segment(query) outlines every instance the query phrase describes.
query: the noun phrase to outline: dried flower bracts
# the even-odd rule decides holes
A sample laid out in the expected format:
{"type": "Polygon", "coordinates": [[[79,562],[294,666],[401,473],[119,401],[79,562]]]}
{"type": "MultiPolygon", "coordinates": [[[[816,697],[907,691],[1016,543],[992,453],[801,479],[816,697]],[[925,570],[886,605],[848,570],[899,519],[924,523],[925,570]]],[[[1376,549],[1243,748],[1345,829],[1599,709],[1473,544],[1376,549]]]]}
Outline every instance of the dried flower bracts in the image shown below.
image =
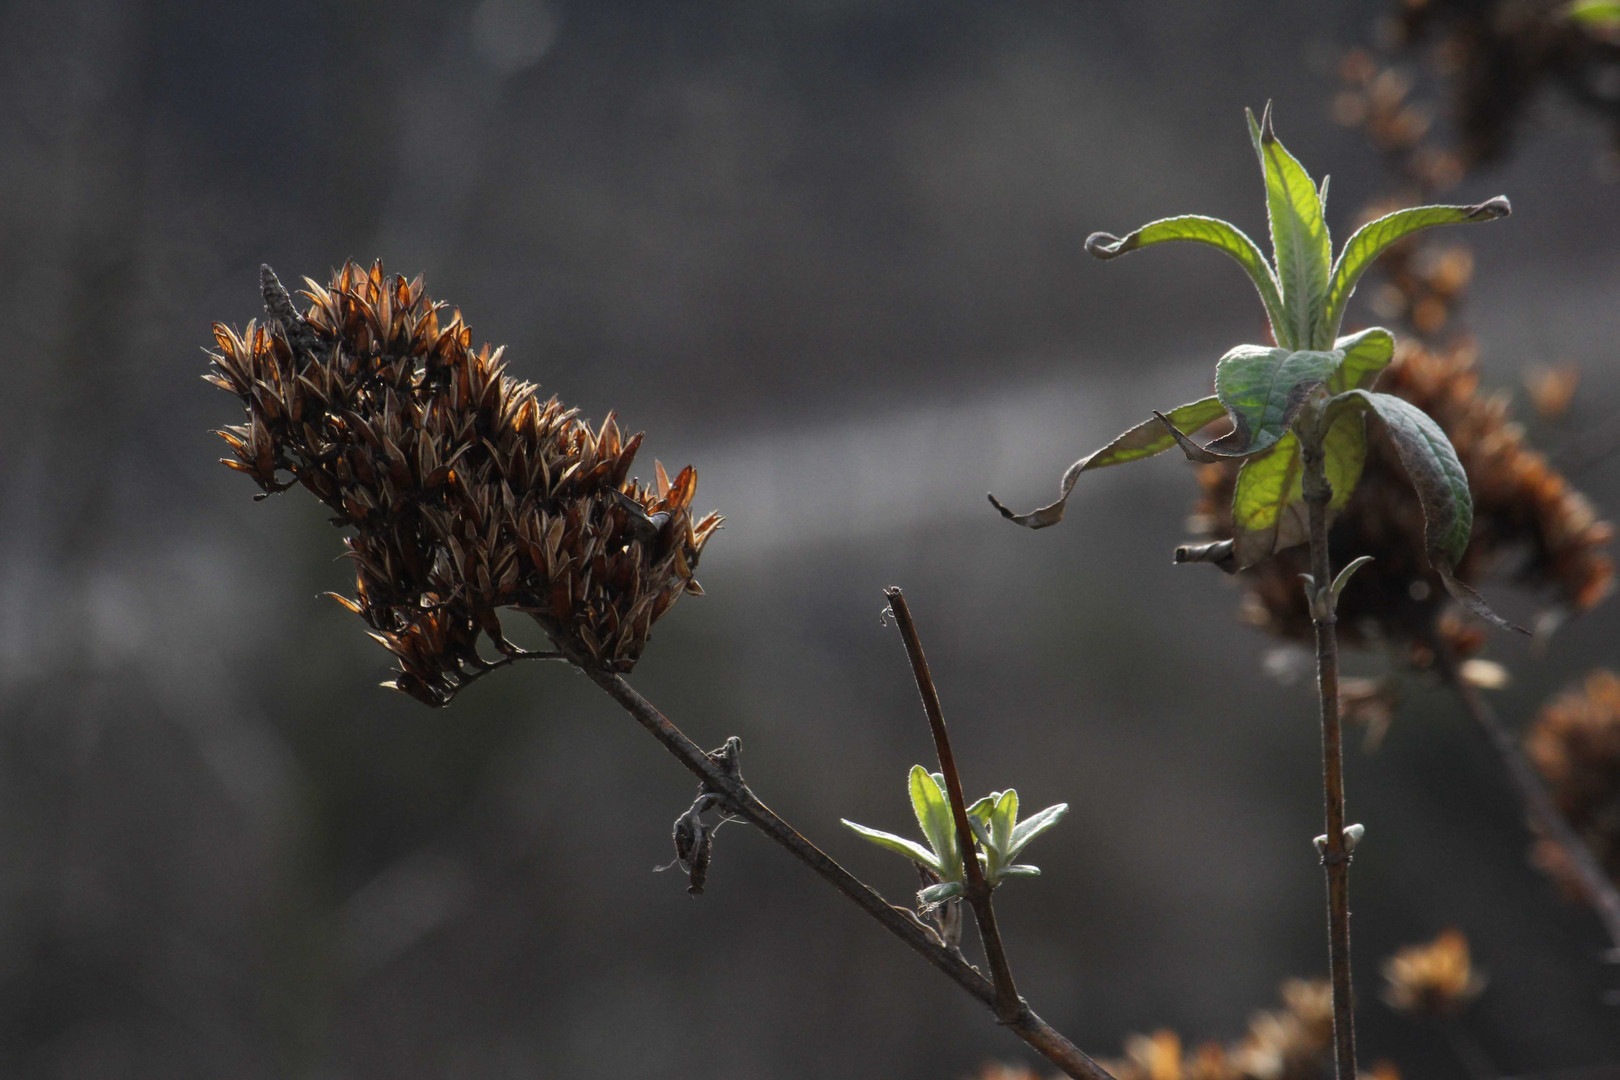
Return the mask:
{"type": "MultiPolygon", "coordinates": [[[[1474,493],[1473,539],[1456,572],[1463,580],[1476,581],[1501,562],[1523,583],[1554,595],[1556,612],[1579,613],[1599,603],[1613,588],[1614,568],[1606,549],[1614,531],[1540,454],[1528,446],[1502,395],[1480,393],[1475,350],[1466,342],[1441,350],[1406,341],[1398,348],[1380,386],[1430,414],[1454,445],[1474,493]]],[[[1446,596],[1427,561],[1423,516],[1410,500],[1404,468],[1382,440],[1369,440],[1367,460],[1350,504],[1331,526],[1330,544],[1335,561],[1373,550],[1378,558],[1363,568],[1339,602],[1340,634],[1362,644],[1378,640],[1417,647],[1416,660],[1426,664],[1428,643],[1439,633],[1463,654],[1477,650],[1481,640],[1462,641],[1445,624],[1446,596]]],[[[1296,578],[1306,566],[1301,552],[1285,552],[1245,573],[1245,617],[1280,636],[1308,641],[1312,633],[1310,615],[1296,578]]],[[[1201,471],[1203,494],[1196,516],[1202,531],[1214,539],[1230,536],[1234,468],[1212,464],[1201,471]]]]}
{"type": "Polygon", "coordinates": [[[1326,1053],[1331,1041],[1333,1018],[1330,987],[1326,982],[1289,979],[1281,988],[1284,1008],[1254,1014],[1246,1037],[1227,1046],[1212,1041],[1188,1050],[1175,1032],[1164,1028],[1151,1036],[1133,1035],[1124,1042],[1126,1058],[1106,1064],[1118,1080],[1321,1080],[1333,1072],[1326,1053]]]}
{"type": "MultiPolygon", "coordinates": [[[[1592,672],[1581,686],[1556,697],[1541,710],[1526,737],[1526,751],[1547,784],[1557,807],[1613,880],[1620,881],[1620,676],[1606,669],[1592,672]]],[[[1544,833],[1537,841],[1533,858],[1573,897],[1590,900],[1590,893],[1570,864],[1570,858],[1563,847],[1544,833]]]]}
{"type": "Polygon", "coordinates": [[[628,475],[643,436],[624,437],[611,414],[595,429],[553,399],[541,402],[533,385],[507,377],[501,349],[471,348],[472,333],[457,310],[448,320],[416,281],[350,262],[324,287],[306,278],[310,308],[301,315],[267,266],[262,276],[268,319],[249,323],[241,333],[216,323],[211,382],[242,400],[248,421],[219,432],[234,452],[223,463],[257,481],[266,496],[300,483],[334,511],[334,524],[354,529],[346,541],[357,569],[356,597],[339,601],[362,617],[400,665],[393,686],[433,706],[443,706],[467,682],[495,666],[526,656],[504,637],[498,613],[504,607],[533,617],[567,659],[628,672],[645,646],[651,625],[685,592],[702,593],[694,574],[701,551],[722,520],[716,513],[693,520],[696,473],[688,466],[672,482],[657,464],[655,486],[642,485],[628,475]],[[498,659],[480,655],[479,637],[487,637],[498,659]]]}
{"type": "Polygon", "coordinates": [[[1458,1014],[1474,1001],[1484,989],[1486,980],[1472,965],[1467,937],[1459,930],[1451,927],[1430,942],[1406,947],[1384,961],[1382,967],[1385,983],[1382,996],[1393,1009],[1413,1017],[1434,1019],[1458,1014]]]}

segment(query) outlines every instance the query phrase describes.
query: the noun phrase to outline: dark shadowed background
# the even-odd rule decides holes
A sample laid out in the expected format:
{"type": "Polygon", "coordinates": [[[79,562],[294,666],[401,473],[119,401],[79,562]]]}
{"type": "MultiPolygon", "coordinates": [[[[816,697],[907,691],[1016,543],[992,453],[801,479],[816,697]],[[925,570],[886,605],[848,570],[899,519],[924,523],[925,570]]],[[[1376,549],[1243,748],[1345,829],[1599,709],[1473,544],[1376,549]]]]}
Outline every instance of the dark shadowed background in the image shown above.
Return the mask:
{"type": "MultiPolygon", "coordinates": [[[[380,688],[387,658],[323,591],[353,588],[337,535],[301,491],[257,505],[209,429],[238,421],[238,404],[202,383],[209,323],[255,317],[261,261],[293,282],[353,258],[418,273],[548,394],[648,433],[641,461],[698,467],[698,506],[729,518],[703,560],[706,591],[661,621],[633,681],[704,746],[741,735],[747,776],[765,801],[896,901],[916,887],[910,869],[840,828],[839,816],[909,833],[904,773],[932,749],[896,632],[879,624],[883,585],[903,585],[919,621],[972,791],[1016,785],[1029,809],[1067,800],[1071,817],[1029,852],[1045,873],[997,895],[1024,994],[1096,1056],[1115,1055],[1125,1034],[1171,1025],[1190,1040],[1235,1038],[1284,977],[1324,975],[1318,738],[1311,690],[1260,675],[1267,640],[1235,619],[1236,588],[1212,569],[1171,566],[1195,483],[1179,459],[1088,477],[1061,528],[1028,534],[997,518],[985,491],[1023,507],[1048,500],[1063,465],[1143,415],[1205,393],[1213,359],[1264,331],[1248,282],[1210,251],[1159,250],[1105,267],[1083,256],[1084,236],[1190,210],[1266,228],[1242,108],[1275,99],[1278,132],[1315,173],[1332,172],[1336,231],[1390,181],[1361,136],[1328,120],[1340,53],[1377,35],[1374,5],[798,0],[233,3],[16,0],[0,8],[0,695],[0,1075],[33,1078],[959,1077],[987,1059],[1028,1057],[983,1009],[744,825],[721,831],[706,896],[649,869],[670,858],[670,824],[695,791],[690,777],[584,679],[543,665],[502,672],[437,712],[380,688]]],[[[1506,1075],[1620,1059],[1619,969],[1598,964],[1598,923],[1530,869],[1518,806],[1449,697],[1435,691],[1409,700],[1377,755],[1350,753],[1351,818],[1369,827],[1353,881],[1365,1059],[1392,1057],[1409,1078],[1465,1075],[1441,1041],[1376,1002],[1378,959],[1458,924],[1492,979],[1469,1028],[1506,1075]]],[[[1470,177],[1459,198],[1512,195],[1512,221],[1467,235],[1479,265],[1468,313],[1490,382],[1512,391],[1528,361],[1579,363],[1583,391],[1559,438],[1600,425],[1620,396],[1620,185],[1601,182],[1602,130],[1551,94],[1528,114],[1510,159],[1470,177]]],[[[1517,678],[1496,700],[1514,723],[1591,665],[1614,662],[1620,610],[1611,602],[1538,651],[1505,638],[1491,647],[1517,678]]],[[[1616,506],[1620,474],[1607,462],[1577,477],[1602,508],[1616,506]]],[[[1530,611],[1530,597],[1497,590],[1510,614],[1530,611]]]]}

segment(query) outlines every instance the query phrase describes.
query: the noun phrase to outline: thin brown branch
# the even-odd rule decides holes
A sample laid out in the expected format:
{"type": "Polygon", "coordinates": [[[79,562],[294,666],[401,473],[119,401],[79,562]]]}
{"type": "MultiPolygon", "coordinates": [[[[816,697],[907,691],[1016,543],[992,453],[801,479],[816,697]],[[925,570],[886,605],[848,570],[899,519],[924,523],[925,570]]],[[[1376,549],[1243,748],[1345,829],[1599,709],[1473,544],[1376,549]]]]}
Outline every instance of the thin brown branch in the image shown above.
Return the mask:
{"type": "Polygon", "coordinates": [[[1510,781],[1533,823],[1565,852],[1609,938],[1609,957],[1620,962],[1620,894],[1590,849],[1557,808],[1522,749],[1518,738],[1498,717],[1477,687],[1462,677],[1456,656],[1443,641],[1434,641],[1437,663],[1443,681],[1454,691],[1471,719],[1501,760],[1510,781]]]}
{"type": "Polygon", "coordinates": [[[1308,508],[1312,575],[1309,592],[1315,634],[1322,734],[1325,835],[1321,859],[1327,879],[1331,984],[1333,997],[1335,1064],[1338,1080],[1355,1080],[1357,1074],[1355,1048],[1353,990],[1350,951],[1349,869],[1351,857],[1345,834],[1345,804],[1343,770],[1342,726],[1339,713],[1338,656],[1328,541],[1327,511],[1332,492],[1325,473],[1325,455],[1319,434],[1315,439],[1301,439],[1304,470],[1301,489],[1308,508]]]}
{"type": "MultiPolygon", "coordinates": [[[[579,668],[665,746],[668,751],[709,788],[724,795],[728,812],[747,820],[973,996],[993,1009],[997,1001],[994,985],[906,910],[889,904],[875,890],[861,882],[770,810],[740,778],[724,770],[621,677],[584,658],[571,657],[579,668]]],[[[1006,1024],[1016,1035],[1075,1080],[1115,1080],[1109,1073],[1027,1007],[1014,1022],[1006,1024]]]]}
{"type": "Polygon", "coordinates": [[[966,881],[965,895],[975,914],[996,990],[996,1014],[1003,1023],[1013,1023],[1028,1006],[1018,994],[995,917],[990,887],[978,862],[974,835],[969,822],[964,794],[944,720],[939,697],[908,606],[900,588],[891,586],[885,592],[908,655],[929,722],[953,814],[966,881]]]}

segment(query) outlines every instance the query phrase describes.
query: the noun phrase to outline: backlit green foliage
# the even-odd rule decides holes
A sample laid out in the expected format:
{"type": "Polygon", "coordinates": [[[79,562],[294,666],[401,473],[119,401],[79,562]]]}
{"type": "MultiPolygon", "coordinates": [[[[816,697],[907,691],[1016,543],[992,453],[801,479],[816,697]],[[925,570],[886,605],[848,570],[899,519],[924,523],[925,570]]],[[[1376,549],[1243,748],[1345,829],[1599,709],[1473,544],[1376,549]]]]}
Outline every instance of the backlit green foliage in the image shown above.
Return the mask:
{"type": "Polygon", "coordinates": [[[1506,216],[1512,209],[1504,196],[1471,206],[1428,206],[1398,211],[1360,227],[1334,260],[1324,213],[1328,181],[1319,186],[1274,135],[1269,105],[1260,121],[1248,114],[1249,129],[1264,179],[1272,253],[1269,263],[1253,240],[1229,222],[1192,215],[1153,222],[1121,238],[1100,232],[1087,239],[1087,251],[1104,260],[1157,243],[1181,240],[1211,245],[1233,257],[1257,285],[1276,345],[1242,345],[1229,351],[1215,366],[1215,396],[1155,416],[1160,432],[1146,421],[1070,467],[1063,477],[1059,501],[1025,515],[1015,514],[992,497],[991,501],[1009,520],[1034,529],[1059,522],[1078,475],[1093,468],[1146,458],[1178,444],[1193,461],[1242,460],[1234,495],[1232,562],[1241,569],[1308,539],[1302,448],[1321,445],[1331,494],[1329,514],[1342,510],[1359,479],[1366,452],[1366,419],[1370,416],[1392,441],[1423,505],[1429,558],[1453,595],[1484,616],[1498,622],[1473,592],[1452,575],[1468,543],[1473,507],[1464,473],[1446,436],[1431,419],[1399,398],[1371,391],[1395,352],[1393,334],[1379,327],[1339,336],[1346,305],[1366,267],[1391,245],[1416,231],[1439,225],[1483,222],[1506,216]],[[1231,423],[1230,430],[1203,446],[1189,437],[1218,418],[1217,405],[1231,423]]]}

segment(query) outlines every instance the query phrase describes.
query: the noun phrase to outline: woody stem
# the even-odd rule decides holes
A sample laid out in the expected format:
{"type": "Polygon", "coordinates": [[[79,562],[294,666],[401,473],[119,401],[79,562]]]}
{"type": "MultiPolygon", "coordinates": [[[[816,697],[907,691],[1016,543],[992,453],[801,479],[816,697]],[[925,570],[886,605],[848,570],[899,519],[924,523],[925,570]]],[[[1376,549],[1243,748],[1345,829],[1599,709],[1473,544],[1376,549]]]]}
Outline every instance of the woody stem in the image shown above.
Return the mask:
{"type": "Polygon", "coordinates": [[[1342,733],[1339,706],[1338,654],[1328,541],[1327,511],[1333,493],[1326,476],[1321,432],[1300,431],[1303,462],[1302,491],[1308,510],[1312,583],[1307,585],[1315,635],[1322,743],[1325,843],[1321,855],[1328,891],[1329,953],[1334,1018],[1334,1057],[1337,1080],[1356,1080],[1356,1066],[1350,946],[1349,872],[1351,857],[1346,841],[1342,733]]]}

